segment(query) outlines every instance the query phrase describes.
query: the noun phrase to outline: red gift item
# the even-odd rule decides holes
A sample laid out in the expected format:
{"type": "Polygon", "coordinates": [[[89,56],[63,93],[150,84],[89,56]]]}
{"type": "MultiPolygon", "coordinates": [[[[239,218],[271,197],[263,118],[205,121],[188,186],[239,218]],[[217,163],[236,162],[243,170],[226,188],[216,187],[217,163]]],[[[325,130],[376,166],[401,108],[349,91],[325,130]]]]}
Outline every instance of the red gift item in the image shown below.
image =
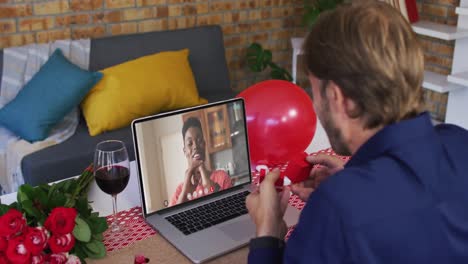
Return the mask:
{"type": "Polygon", "coordinates": [[[293,183],[298,183],[303,181],[307,179],[309,175],[312,165],[306,161],[306,156],[307,158],[308,154],[304,152],[302,152],[292,157],[288,164],[286,169],[284,173],[285,176],[288,177],[292,184],[293,183]]]}

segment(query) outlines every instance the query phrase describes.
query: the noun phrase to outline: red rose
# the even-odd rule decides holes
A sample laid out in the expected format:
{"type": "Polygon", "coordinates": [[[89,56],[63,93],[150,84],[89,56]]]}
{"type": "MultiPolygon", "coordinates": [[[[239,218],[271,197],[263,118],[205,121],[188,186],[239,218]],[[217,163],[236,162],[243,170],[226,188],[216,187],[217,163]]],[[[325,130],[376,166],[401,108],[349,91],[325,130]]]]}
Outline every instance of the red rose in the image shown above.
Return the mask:
{"type": "Polygon", "coordinates": [[[4,256],[4,253],[0,253],[0,264],[9,264],[9,262],[5,254],[4,256]]]}
{"type": "Polygon", "coordinates": [[[51,254],[46,257],[46,259],[47,263],[54,264],[65,264],[67,262],[67,258],[66,254],[62,253],[58,253],[60,254],[51,254]]]}
{"type": "Polygon", "coordinates": [[[52,252],[55,253],[60,253],[65,252],[65,253],[69,251],[73,248],[75,244],[75,240],[74,236],[70,233],[69,234],[63,235],[52,235],[49,240],[49,246],[52,252]]]}
{"type": "Polygon", "coordinates": [[[0,253],[3,252],[5,252],[7,248],[8,244],[8,242],[5,237],[1,236],[0,237],[0,253]]]}
{"type": "Polygon", "coordinates": [[[16,264],[23,264],[30,263],[31,255],[31,254],[27,249],[24,243],[24,238],[22,237],[15,237],[17,238],[10,239],[8,243],[8,247],[6,253],[6,255],[9,261],[16,264]]]}
{"type": "Polygon", "coordinates": [[[41,264],[45,263],[45,255],[41,253],[42,254],[36,255],[31,257],[31,263],[34,264],[41,264]]]}
{"type": "Polygon", "coordinates": [[[75,219],[77,215],[77,210],[73,208],[57,207],[59,208],[54,208],[46,220],[44,226],[55,235],[62,235],[70,233],[73,231],[75,224],[75,219]]]}
{"type": "Polygon", "coordinates": [[[46,247],[49,236],[47,230],[43,227],[37,227],[33,228],[29,227],[28,232],[25,237],[25,244],[28,250],[30,251],[32,255],[39,255],[45,248],[46,247]]]}
{"type": "Polygon", "coordinates": [[[0,236],[4,236],[8,238],[20,234],[26,226],[26,220],[21,213],[15,209],[9,209],[9,211],[2,216],[0,218],[0,236]]]}

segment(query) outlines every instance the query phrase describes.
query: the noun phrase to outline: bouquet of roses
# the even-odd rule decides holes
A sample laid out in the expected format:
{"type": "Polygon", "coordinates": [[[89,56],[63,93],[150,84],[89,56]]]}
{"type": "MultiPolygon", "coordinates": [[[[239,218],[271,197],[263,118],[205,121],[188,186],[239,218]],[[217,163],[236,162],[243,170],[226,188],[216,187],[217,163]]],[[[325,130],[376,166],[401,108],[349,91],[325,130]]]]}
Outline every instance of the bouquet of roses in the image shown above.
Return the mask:
{"type": "Polygon", "coordinates": [[[36,264],[43,263],[63,264],[68,263],[85,263],[85,258],[100,258],[105,256],[106,250],[102,242],[103,238],[102,234],[108,227],[105,217],[99,217],[98,213],[93,212],[87,197],[89,186],[93,179],[92,166],[89,166],[80,177],[67,180],[51,185],[42,185],[35,187],[25,184],[18,189],[17,202],[10,205],[0,204],[0,263],[32,263],[36,264]]]}

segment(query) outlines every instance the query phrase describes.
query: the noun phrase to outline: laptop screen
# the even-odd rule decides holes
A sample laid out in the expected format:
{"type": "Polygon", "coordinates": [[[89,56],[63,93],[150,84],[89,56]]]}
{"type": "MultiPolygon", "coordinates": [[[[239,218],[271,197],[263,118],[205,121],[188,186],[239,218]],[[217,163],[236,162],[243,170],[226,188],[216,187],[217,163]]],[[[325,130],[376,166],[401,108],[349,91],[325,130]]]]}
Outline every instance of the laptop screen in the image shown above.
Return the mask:
{"type": "Polygon", "coordinates": [[[155,116],[136,120],[133,125],[134,137],[144,205],[146,215],[154,212],[198,199],[243,184],[250,182],[250,172],[245,117],[243,100],[235,99],[223,102],[155,116]]]}

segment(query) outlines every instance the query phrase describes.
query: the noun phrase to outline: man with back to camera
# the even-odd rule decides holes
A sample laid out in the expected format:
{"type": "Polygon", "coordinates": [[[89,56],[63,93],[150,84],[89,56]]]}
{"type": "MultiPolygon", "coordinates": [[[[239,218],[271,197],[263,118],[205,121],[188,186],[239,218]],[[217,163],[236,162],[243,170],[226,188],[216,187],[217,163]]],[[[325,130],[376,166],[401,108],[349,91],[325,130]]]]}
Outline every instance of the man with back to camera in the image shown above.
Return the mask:
{"type": "Polygon", "coordinates": [[[305,61],[312,90],[314,106],[335,153],[353,156],[346,164],[337,158],[319,155],[307,158],[310,163],[323,165],[322,169],[312,169],[308,181],[291,187],[291,191],[307,202],[296,227],[286,245],[283,241],[286,229],[282,219],[289,196],[288,190],[278,196],[273,185],[280,172],[276,170],[266,176],[258,191],[249,195],[246,201],[249,213],[256,225],[256,238],[250,242],[249,263],[424,263],[468,263],[468,131],[453,125],[440,125],[433,127],[429,114],[422,111],[422,85],[424,66],[423,52],[416,35],[400,13],[388,5],[379,1],[360,2],[343,5],[321,15],[307,37],[304,47],[305,61]],[[324,178],[323,182],[317,188],[317,182],[324,178]]]}

